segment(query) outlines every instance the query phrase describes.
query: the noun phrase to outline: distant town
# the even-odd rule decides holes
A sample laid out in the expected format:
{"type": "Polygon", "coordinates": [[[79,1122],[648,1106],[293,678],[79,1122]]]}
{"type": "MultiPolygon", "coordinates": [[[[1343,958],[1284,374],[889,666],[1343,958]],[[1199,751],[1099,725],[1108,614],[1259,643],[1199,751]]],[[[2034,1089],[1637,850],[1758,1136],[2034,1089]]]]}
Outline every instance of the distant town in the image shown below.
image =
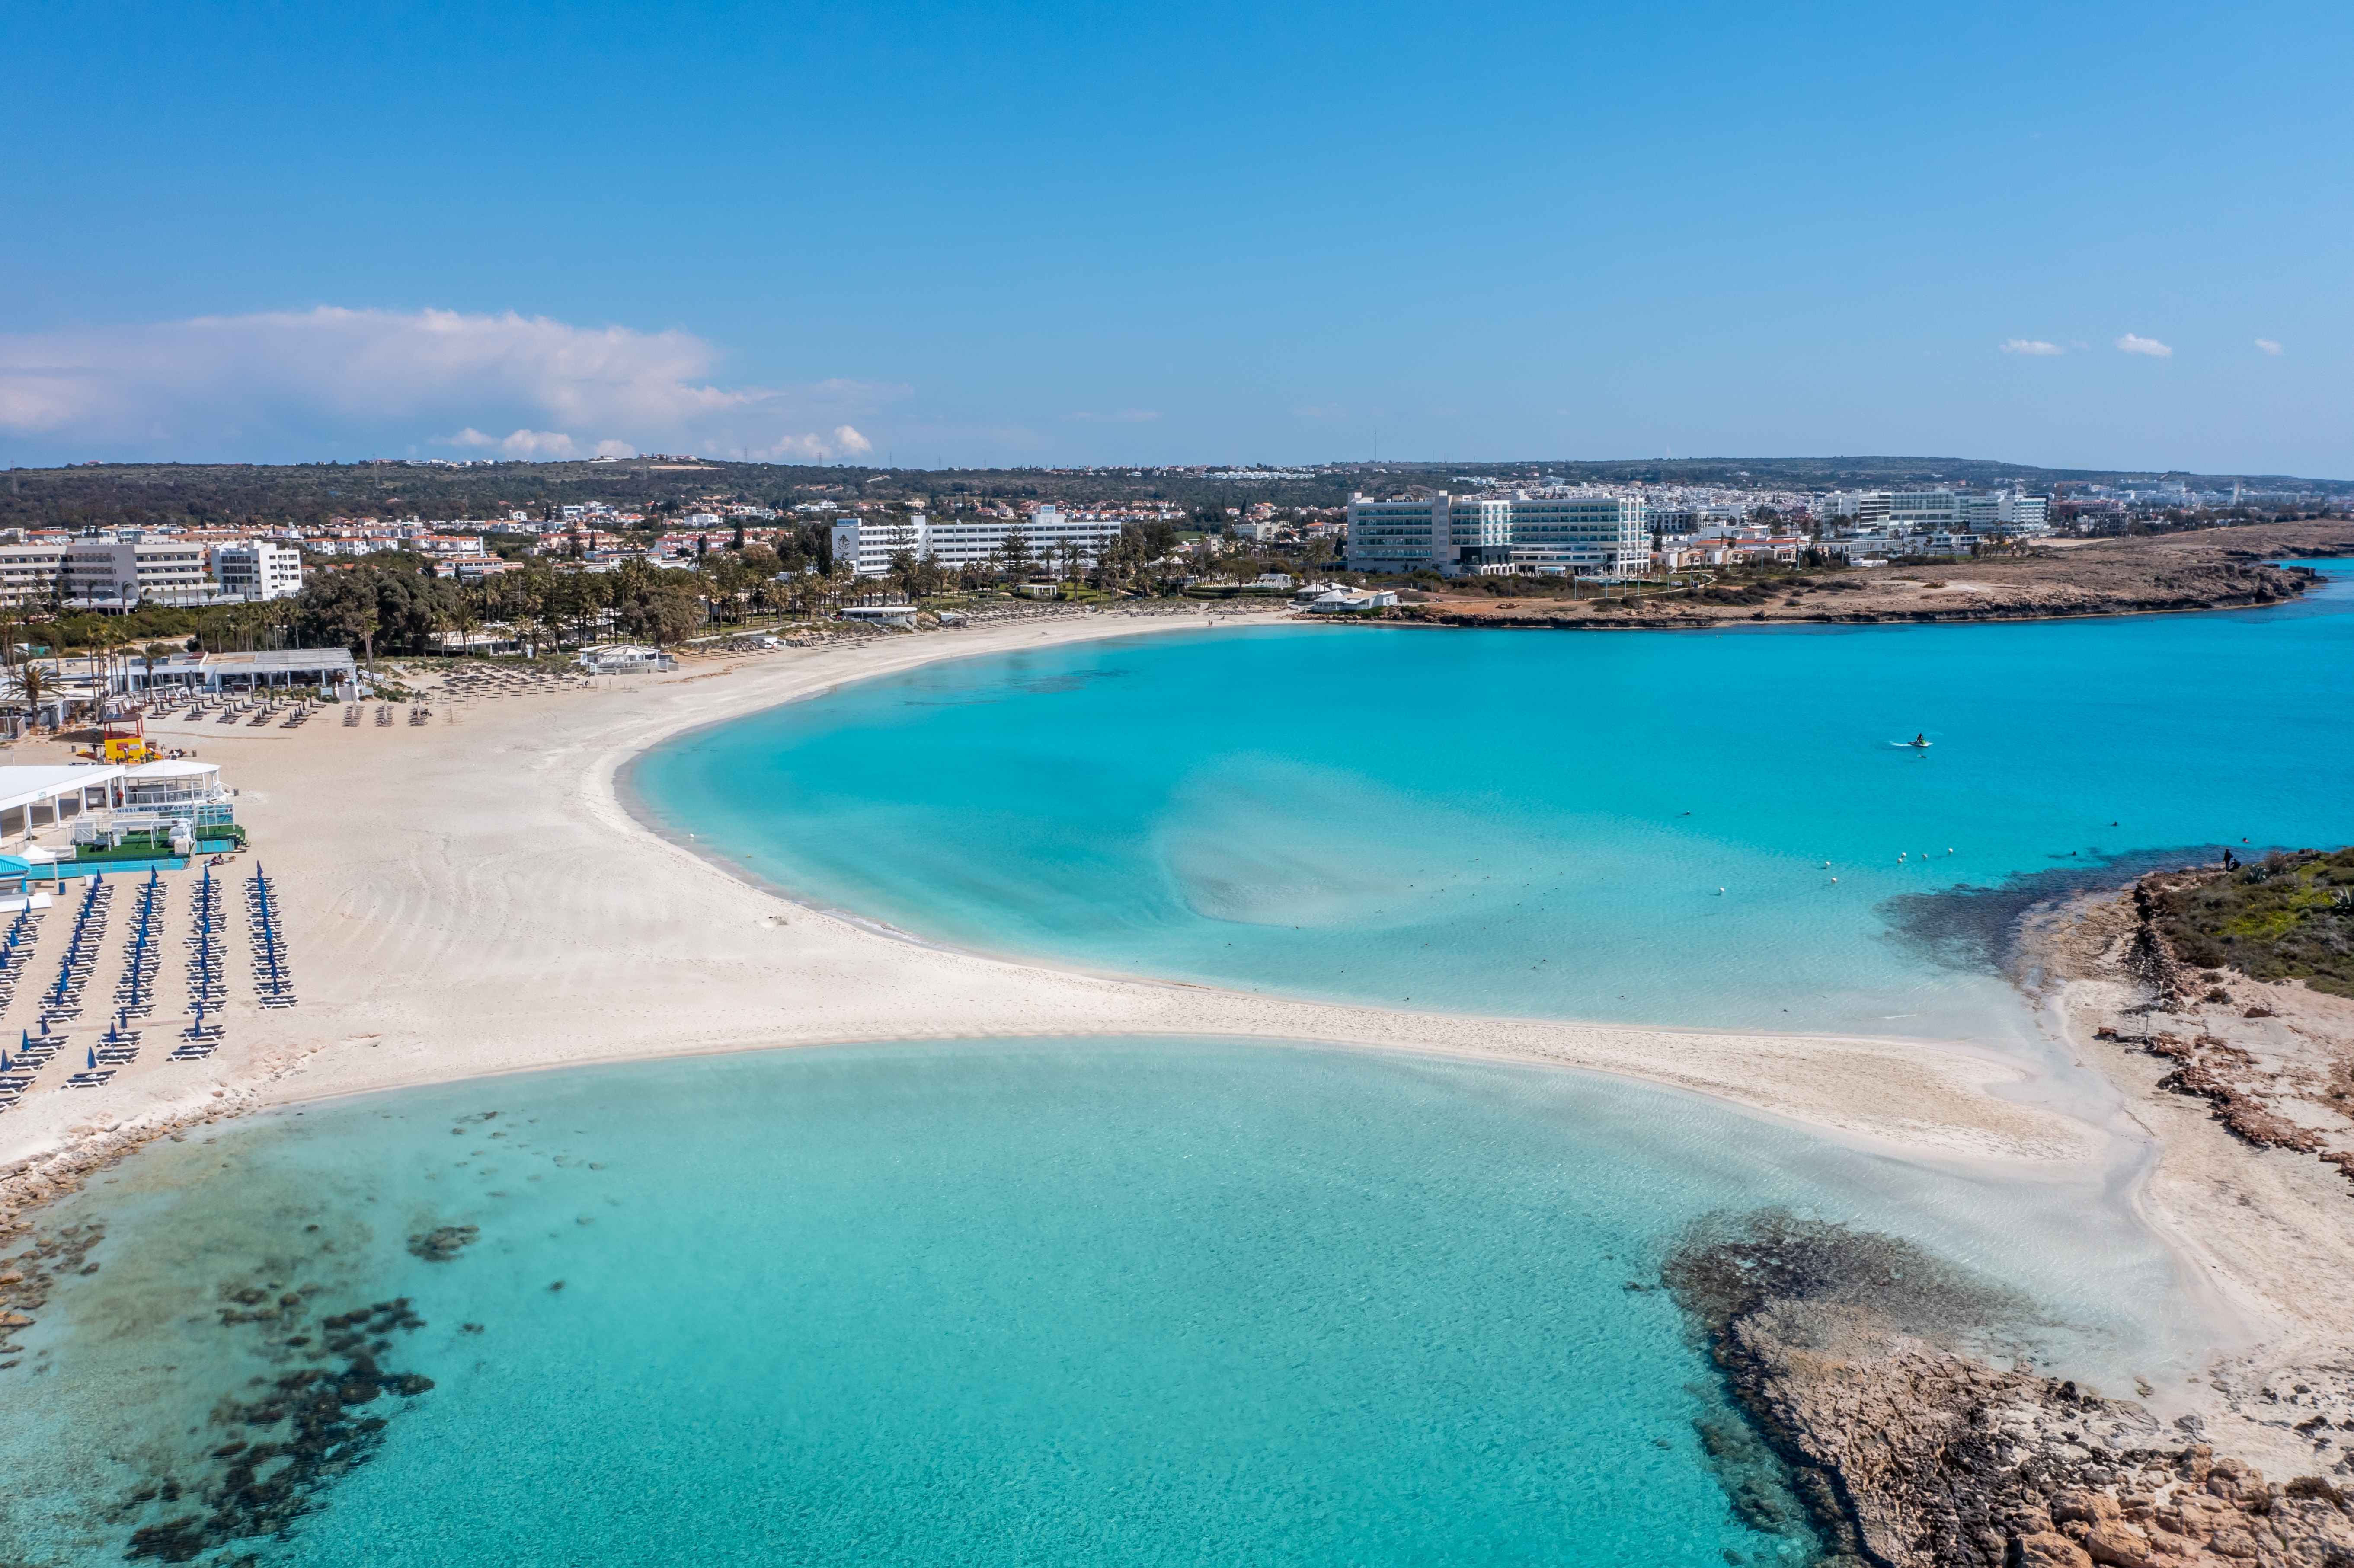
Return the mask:
{"type": "Polygon", "coordinates": [[[407,461],[346,465],[95,465],[10,471],[0,515],[36,514],[0,530],[0,608],[23,612],[123,614],[143,608],[192,610],[295,598],[316,574],[381,557],[464,586],[533,568],[606,574],[631,562],[663,571],[750,558],[778,576],[817,575],[919,595],[1103,577],[1116,558],[1130,592],[1346,572],[1363,579],[1512,576],[1629,581],[1745,566],[1879,565],[2010,552],[2045,541],[2345,514],[2354,496],[2338,483],[2167,476],[2064,477],[2052,471],[1980,474],[1997,465],[1946,462],[1964,478],[1882,485],[1819,482],[1882,466],[1903,474],[1936,460],[1748,460],[1761,473],[1718,464],[1193,466],[928,471],[797,468],[652,454],[563,464],[407,461]],[[333,509],[348,492],[398,501],[424,487],[447,509],[333,509]],[[522,504],[484,504],[521,490],[542,493],[522,504]],[[563,500],[566,488],[607,493],[563,500]]]}

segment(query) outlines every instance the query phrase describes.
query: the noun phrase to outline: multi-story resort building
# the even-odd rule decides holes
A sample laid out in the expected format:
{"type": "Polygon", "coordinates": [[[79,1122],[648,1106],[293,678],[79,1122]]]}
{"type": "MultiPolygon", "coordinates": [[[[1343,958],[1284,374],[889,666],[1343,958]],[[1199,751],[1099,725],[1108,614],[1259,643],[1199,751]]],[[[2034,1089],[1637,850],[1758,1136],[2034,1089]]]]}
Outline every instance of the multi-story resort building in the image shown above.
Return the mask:
{"type": "Polygon", "coordinates": [[[878,515],[835,522],[832,528],[833,559],[838,563],[849,565],[859,577],[878,577],[890,574],[895,557],[903,553],[920,560],[929,546],[926,519],[923,514],[878,515]]]}
{"type": "Polygon", "coordinates": [[[1926,535],[1935,534],[2038,535],[2048,531],[2049,497],[2018,492],[1980,492],[1942,488],[1921,491],[1834,493],[1823,498],[1817,511],[1835,535],[1926,535]]]}
{"type": "Polygon", "coordinates": [[[1649,570],[1651,547],[1644,499],[1640,497],[1551,490],[1457,498],[1443,491],[1424,498],[1380,500],[1353,496],[1348,507],[1347,563],[1352,569],[1384,572],[1437,571],[1444,576],[1520,574],[1617,579],[1643,576],[1649,570]]]}
{"type": "Polygon", "coordinates": [[[166,536],[129,540],[90,537],[0,546],[0,605],[17,608],[58,602],[72,609],[126,613],[143,603],[181,607],[290,597],[301,590],[303,579],[300,551],[264,541],[214,545],[166,536]]]}
{"type": "Polygon", "coordinates": [[[1059,562],[1065,543],[1076,545],[1082,564],[1092,566],[1120,533],[1121,520],[1116,517],[1072,515],[1044,505],[1029,516],[1013,518],[958,514],[934,521],[923,514],[883,514],[842,520],[832,524],[835,560],[850,562],[862,578],[888,575],[894,558],[903,552],[919,560],[928,555],[940,566],[955,571],[969,566],[987,566],[1001,558],[1010,538],[1019,535],[1031,560],[1045,566],[1059,562]]]}

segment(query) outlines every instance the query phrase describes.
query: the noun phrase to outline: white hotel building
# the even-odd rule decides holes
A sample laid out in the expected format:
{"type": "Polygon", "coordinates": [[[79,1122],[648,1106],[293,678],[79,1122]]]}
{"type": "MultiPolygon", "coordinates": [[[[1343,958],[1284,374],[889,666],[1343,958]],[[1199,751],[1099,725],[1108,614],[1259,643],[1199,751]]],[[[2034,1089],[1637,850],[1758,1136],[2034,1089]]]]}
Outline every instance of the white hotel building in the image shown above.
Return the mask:
{"type": "Polygon", "coordinates": [[[1940,488],[1923,491],[1832,493],[1819,503],[1818,511],[1836,534],[1925,535],[1963,533],[2035,535],[2049,532],[2050,497],[2016,492],[1984,492],[1940,488]]]}
{"type": "Polygon", "coordinates": [[[164,535],[135,540],[95,538],[0,546],[0,603],[14,609],[60,601],[69,608],[126,613],[143,603],[183,607],[290,597],[302,589],[303,576],[299,550],[265,541],[212,545],[164,535]]]}
{"type": "Polygon", "coordinates": [[[1519,574],[1617,579],[1642,576],[1649,571],[1651,549],[1645,503],[1640,497],[1533,490],[1505,496],[1453,497],[1444,491],[1420,500],[1379,500],[1352,496],[1348,508],[1347,565],[1353,570],[1401,573],[1427,569],[1447,576],[1519,574]]]}
{"type": "Polygon", "coordinates": [[[1121,520],[1107,517],[1073,517],[1047,505],[1024,519],[955,514],[937,522],[921,514],[863,516],[832,524],[833,558],[852,564],[861,578],[887,576],[894,557],[903,552],[919,560],[929,555],[938,565],[950,570],[992,563],[1011,535],[1020,534],[1033,560],[1044,566],[1059,560],[1063,544],[1076,543],[1085,564],[1092,566],[1120,533],[1121,520]]]}

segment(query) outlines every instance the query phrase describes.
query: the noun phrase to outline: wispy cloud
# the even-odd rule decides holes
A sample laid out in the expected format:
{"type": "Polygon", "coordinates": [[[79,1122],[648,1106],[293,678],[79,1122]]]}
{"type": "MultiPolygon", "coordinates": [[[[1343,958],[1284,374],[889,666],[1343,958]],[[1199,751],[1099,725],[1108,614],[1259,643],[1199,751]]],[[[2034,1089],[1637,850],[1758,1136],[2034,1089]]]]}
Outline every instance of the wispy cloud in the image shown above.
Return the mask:
{"type": "Polygon", "coordinates": [[[2260,351],[2268,355],[2278,356],[2284,353],[2284,347],[2279,342],[2266,338],[2256,338],[2253,344],[2260,351]]]}
{"type": "Polygon", "coordinates": [[[2159,358],[2170,358],[2174,352],[2170,346],[2159,341],[2128,333],[2115,340],[2115,345],[2120,352],[2159,358]]]}
{"type": "Polygon", "coordinates": [[[0,430],[64,456],[287,457],[387,452],[411,442],[532,459],[671,449],[813,460],[866,451],[872,443],[842,418],[906,395],[906,388],[833,381],[793,387],[722,387],[711,379],[720,354],[710,343],[685,332],[578,326],[548,318],[429,310],[408,313],[321,308],[0,337],[0,430]]]}
{"type": "Polygon", "coordinates": [[[1119,422],[1140,423],[1158,420],[1162,415],[1157,410],[1129,408],[1101,415],[1089,411],[1076,411],[1068,417],[1075,420],[1088,421],[1102,418],[1119,422]]]}
{"type": "Polygon", "coordinates": [[[1295,417],[1309,418],[1345,418],[1347,411],[1344,407],[1337,404],[1297,406],[1291,411],[1295,417]]]}
{"type": "Polygon", "coordinates": [[[2013,338],[1999,345],[2000,351],[2007,354],[2035,356],[2053,356],[2064,355],[2067,351],[2062,346],[2047,341],[2013,338]]]}

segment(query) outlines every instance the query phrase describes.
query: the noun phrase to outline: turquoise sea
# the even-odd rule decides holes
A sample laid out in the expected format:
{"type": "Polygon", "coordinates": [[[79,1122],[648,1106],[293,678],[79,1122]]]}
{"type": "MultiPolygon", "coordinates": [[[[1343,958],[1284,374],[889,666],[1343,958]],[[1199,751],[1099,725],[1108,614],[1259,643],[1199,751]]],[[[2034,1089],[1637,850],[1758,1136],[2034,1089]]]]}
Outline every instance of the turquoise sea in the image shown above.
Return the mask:
{"type": "Polygon", "coordinates": [[[2354,643],[2354,581],[2342,577],[2305,602],[2260,611],[2016,624],[1553,634],[1313,626],[1221,630],[973,659],[859,683],[682,738],[644,757],[627,779],[649,819],[740,871],[799,896],[949,944],[1096,969],[1414,1008],[1724,1027],[1819,1027],[2019,1041],[2030,1024],[1986,959],[2006,901],[1949,893],[2124,878],[2110,865],[2354,838],[2354,727],[2341,719],[2354,643]]]}
{"type": "MultiPolygon", "coordinates": [[[[2132,1166],[2020,1182],[1877,1157],[1667,1091],[1545,1069],[1271,1044],[1108,1040],[875,1045],[599,1066],[319,1103],[154,1146],[41,1218],[78,1261],[0,1355],[0,1559],[15,1563],[1792,1563],[1813,1544],[1771,1460],[1744,1437],[1657,1277],[1661,1253],[1701,1217],[1777,1207],[1918,1242],[1954,1267],[2024,1293],[2004,1337],[2070,1375],[2169,1382],[2216,1328],[2134,1210],[2132,1166]]],[[[2354,658],[2354,583],[2260,614],[2004,626],[1615,636],[1235,629],[972,660],[863,683],[679,740],[644,758],[628,781],[642,811],[748,876],[928,938],[1075,966],[1417,1007],[1684,1023],[1956,1033],[2033,1054],[2035,1019],[1999,971],[2003,925],[2026,897],[2213,846],[2344,842],[2353,750],[2338,691],[2354,658]]]]}
{"type": "Polygon", "coordinates": [[[1766,1205],[1923,1238],[1960,1265],[2033,1287],[2053,1321],[2023,1330],[2115,1361],[2164,1350],[2145,1326],[2114,1320],[2108,1292],[2164,1293],[2169,1265],[2115,1212],[2089,1256],[2073,1240],[2101,1196],[2072,1187],[2000,1188],[1852,1152],[1683,1097],[1564,1072],[1269,1044],[1064,1042],[848,1047],[632,1064],[467,1083],[315,1105],[155,1147],[44,1218],[45,1234],[104,1223],[94,1274],[69,1273],[0,1382],[0,1536],[11,1563],[119,1563],[134,1531],[178,1524],[155,1558],[332,1565],[922,1563],[1803,1563],[1813,1551],[1797,1510],[1713,1393],[1708,1367],[1655,1282],[1662,1247],[1701,1214],[1766,1205]],[[289,1473],[300,1515],[287,1536],[212,1542],[200,1527],[289,1473]],[[234,1446],[301,1437],[252,1414],[323,1396],[332,1425],[306,1428],[318,1464],[234,1446]]]}

